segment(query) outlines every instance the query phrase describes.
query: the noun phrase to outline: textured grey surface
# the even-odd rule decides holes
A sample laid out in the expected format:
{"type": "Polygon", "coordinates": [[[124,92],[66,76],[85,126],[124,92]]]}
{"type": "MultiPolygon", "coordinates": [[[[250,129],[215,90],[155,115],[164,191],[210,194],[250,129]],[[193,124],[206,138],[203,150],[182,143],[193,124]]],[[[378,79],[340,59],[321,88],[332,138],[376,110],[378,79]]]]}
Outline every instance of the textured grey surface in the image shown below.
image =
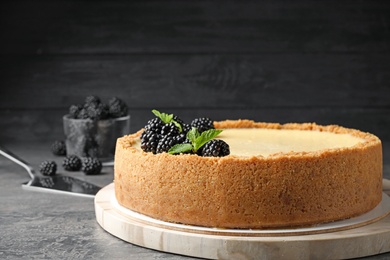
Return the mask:
{"type": "MultiPolygon", "coordinates": [[[[186,257],[154,251],[127,243],[111,235],[102,229],[96,221],[95,216],[93,199],[66,195],[41,192],[22,189],[21,184],[29,179],[27,172],[22,168],[0,155],[0,259],[135,259],[187,259],[186,257]]],[[[104,186],[112,182],[113,176],[113,167],[105,167],[101,176],[86,176],[81,172],[69,173],[64,172],[61,166],[62,157],[55,157],[49,153],[48,144],[25,144],[21,145],[10,145],[6,147],[25,159],[36,167],[45,159],[55,159],[59,165],[59,172],[87,180],[96,184],[104,186]]]]}
{"type": "MultiPolygon", "coordinates": [[[[22,189],[21,184],[30,178],[24,169],[0,155],[0,259],[7,259],[171,259],[193,259],[188,257],[165,253],[152,250],[127,243],[111,235],[100,227],[95,218],[93,199],[57,194],[39,192],[22,189]]],[[[86,176],[81,172],[66,173],[61,166],[62,157],[55,157],[48,151],[49,144],[39,143],[15,144],[6,146],[11,150],[36,167],[45,159],[55,159],[59,165],[59,172],[87,180],[101,186],[111,183],[113,178],[113,167],[105,167],[102,174],[98,176],[86,176]]],[[[390,253],[367,257],[367,259],[390,259],[390,253]]],[[[389,161],[385,155],[385,175],[389,177],[389,161]]]]}

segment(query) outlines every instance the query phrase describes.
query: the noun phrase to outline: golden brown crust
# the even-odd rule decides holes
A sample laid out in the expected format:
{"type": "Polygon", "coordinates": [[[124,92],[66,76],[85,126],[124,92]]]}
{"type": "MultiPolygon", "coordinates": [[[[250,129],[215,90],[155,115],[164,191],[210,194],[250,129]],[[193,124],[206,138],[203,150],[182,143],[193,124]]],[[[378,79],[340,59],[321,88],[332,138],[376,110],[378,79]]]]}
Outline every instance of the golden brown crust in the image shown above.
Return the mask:
{"type": "Polygon", "coordinates": [[[219,158],[185,154],[177,155],[146,153],[132,147],[135,139],[139,138],[142,131],[118,139],[115,158],[115,194],[120,205],[149,216],[166,221],[203,226],[227,228],[267,228],[310,225],[352,217],[366,212],[372,209],[382,200],[382,153],[381,142],[376,136],[356,130],[333,125],[327,126],[320,126],[313,123],[297,124],[258,123],[248,120],[229,120],[214,123],[216,128],[260,128],[314,130],[338,133],[348,133],[366,140],[350,148],[331,149],[314,152],[293,152],[276,154],[266,157],[259,156],[247,157],[228,156],[219,158]]]}

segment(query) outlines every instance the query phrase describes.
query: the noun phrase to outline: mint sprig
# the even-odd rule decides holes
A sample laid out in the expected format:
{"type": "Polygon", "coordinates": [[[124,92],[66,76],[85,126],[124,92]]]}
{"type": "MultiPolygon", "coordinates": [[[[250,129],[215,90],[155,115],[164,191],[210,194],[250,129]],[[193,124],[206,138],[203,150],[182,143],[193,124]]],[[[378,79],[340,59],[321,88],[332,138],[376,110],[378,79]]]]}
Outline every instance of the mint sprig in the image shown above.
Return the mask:
{"type": "Polygon", "coordinates": [[[152,112],[155,116],[159,118],[166,124],[170,123],[173,119],[174,115],[172,114],[162,113],[157,110],[153,109],[155,110],[152,110],[152,112]]]}
{"type": "Polygon", "coordinates": [[[193,147],[192,144],[191,144],[185,143],[187,144],[177,144],[170,148],[168,152],[170,154],[177,154],[191,152],[193,147]]]}
{"type": "Polygon", "coordinates": [[[194,126],[186,135],[187,139],[192,143],[188,144],[177,144],[170,148],[168,152],[170,154],[174,154],[191,152],[195,153],[204,145],[209,141],[213,139],[220,134],[223,130],[215,129],[210,129],[201,133],[200,134],[196,127],[195,129],[194,126]]]}
{"type": "Polygon", "coordinates": [[[153,109],[152,112],[155,116],[161,119],[163,123],[167,124],[171,123],[175,124],[176,128],[177,126],[179,130],[179,132],[182,132],[182,128],[181,124],[174,120],[174,115],[172,114],[162,113],[157,110],[153,109]]]}

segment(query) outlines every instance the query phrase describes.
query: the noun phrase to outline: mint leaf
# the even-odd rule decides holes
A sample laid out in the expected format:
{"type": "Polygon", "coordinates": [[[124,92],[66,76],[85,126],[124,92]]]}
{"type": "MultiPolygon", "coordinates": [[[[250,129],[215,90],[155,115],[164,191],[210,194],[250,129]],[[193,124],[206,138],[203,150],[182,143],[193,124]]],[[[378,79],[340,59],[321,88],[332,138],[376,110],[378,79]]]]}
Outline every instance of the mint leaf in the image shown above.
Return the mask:
{"type": "Polygon", "coordinates": [[[175,145],[168,150],[168,153],[171,154],[175,154],[188,152],[192,151],[193,146],[191,145],[193,144],[177,144],[175,145]]]}
{"type": "Polygon", "coordinates": [[[179,130],[180,133],[183,131],[182,128],[181,124],[176,121],[172,119],[171,122],[175,124],[175,125],[179,130]]]}
{"type": "Polygon", "coordinates": [[[153,114],[157,116],[157,117],[161,119],[161,113],[157,110],[153,109],[152,112],[153,114]]]}
{"type": "Polygon", "coordinates": [[[196,138],[193,143],[194,148],[195,152],[199,149],[205,144],[209,141],[211,140],[221,133],[224,130],[213,129],[209,129],[209,130],[202,132],[201,135],[196,138]]]}
{"type": "Polygon", "coordinates": [[[196,138],[197,138],[201,135],[200,134],[197,129],[198,128],[192,127],[192,129],[187,133],[186,137],[193,143],[195,142],[196,138]]]}
{"type": "Polygon", "coordinates": [[[168,114],[159,112],[159,111],[154,109],[153,111],[152,109],[152,113],[162,120],[165,124],[174,123],[177,128],[178,126],[179,132],[183,132],[182,127],[177,121],[173,120],[174,116],[173,114],[168,114]]]}
{"type": "Polygon", "coordinates": [[[187,144],[177,144],[170,148],[168,152],[170,154],[176,154],[181,153],[192,152],[196,153],[198,149],[199,149],[206,143],[214,138],[222,132],[222,130],[215,129],[211,129],[203,132],[200,134],[197,129],[193,127],[187,134],[187,138],[191,141],[191,144],[185,143],[187,144]]]}
{"type": "Polygon", "coordinates": [[[166,124],[167,124],[173,121],[172,118],[173,120],[173,114],[160,113],[158,110],[152,110],[152,113],[156,115],[159,118],[166,124]]]}

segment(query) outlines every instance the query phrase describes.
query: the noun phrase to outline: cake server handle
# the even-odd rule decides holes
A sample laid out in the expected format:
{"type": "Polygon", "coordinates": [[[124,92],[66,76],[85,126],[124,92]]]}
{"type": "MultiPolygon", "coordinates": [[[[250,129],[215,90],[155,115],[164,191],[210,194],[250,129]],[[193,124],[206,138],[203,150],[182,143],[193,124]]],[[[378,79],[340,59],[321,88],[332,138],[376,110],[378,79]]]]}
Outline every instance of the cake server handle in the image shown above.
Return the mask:
{"type": "Polygon", "coordinates": [[[0,146],[0,154],[7,158],[23,167],[27,171],[31,178],[32,179],[34,179],[35,175],[35,173],[33,167],[28,163],[4,147],[0,146]]]}

